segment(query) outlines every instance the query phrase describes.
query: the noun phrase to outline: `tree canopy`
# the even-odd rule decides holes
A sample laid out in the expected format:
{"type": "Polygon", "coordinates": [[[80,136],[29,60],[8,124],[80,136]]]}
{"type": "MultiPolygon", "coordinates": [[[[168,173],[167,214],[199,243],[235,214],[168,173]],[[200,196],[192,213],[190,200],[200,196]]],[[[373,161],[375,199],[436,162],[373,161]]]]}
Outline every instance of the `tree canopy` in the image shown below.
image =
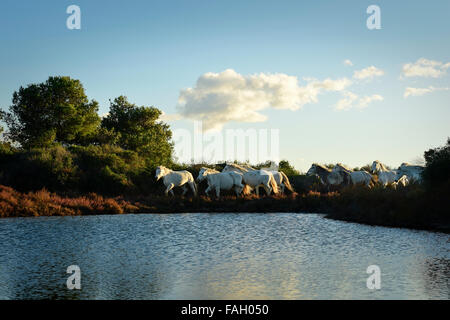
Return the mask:
{"type": "Polygon", "coordinates": [[[436,186],[440,185],[444,183],[450,183],[450,139],[449,137],[445,146],[432,149],[429,150],[424,153],[424,157],[426,162],[426,166],[423,175],[424,180],[431,186],[436,186]]]}
{"type": "Polygon", "coordinates": [[[135,151],[152,162],[156,162],[160,164],[166,164],[171,158],[173,150],[173,145],[171,141],[172,133],[168,125],[157,120],[163,114],[160,110],[154,107],[138,106],[129,102],[125,96],[120,96],[111,101],[110,111],[108,115],[102,119],[101,127],[104,131],[105,135],[111,137],[112,132],[117,134],[116,139],[117,145],[125,149],[135,151]]]}
{"type": "Polygon", "coordinates": [[[281,160],[279,163],[279,171],[281,171],[285,173],[286,175],[290,176],[299,175],[300,173],[286,160],[281,160]]]}
{"type": "Polygon", "coordinates": [[[9,108],[9,112],[1,112],[9,130],[7,136],[10,140],[20,143],[23,148],[44,147],[56,142],[70,144],[82,144],[97,131],[100,123],[100,118],[97,113],[99,104],[94,100],[89,101],[80,81],[66,77],[58,76],[49,78],[45,83],[31,84],[26,87],[22,87],[13,94],[12,104],[9,108]]]}

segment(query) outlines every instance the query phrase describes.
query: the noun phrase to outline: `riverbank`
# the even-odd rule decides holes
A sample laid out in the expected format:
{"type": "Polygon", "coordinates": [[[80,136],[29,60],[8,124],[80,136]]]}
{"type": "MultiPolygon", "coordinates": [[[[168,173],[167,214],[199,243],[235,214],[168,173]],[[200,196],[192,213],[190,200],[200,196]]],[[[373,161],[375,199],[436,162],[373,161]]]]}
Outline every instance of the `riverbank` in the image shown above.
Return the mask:
{"type": "Polygon", "coordinates": [[[138,213],[208,213],[221,212],[272,213],[281,212],[326,213],[328,218],[364,224],[440,231],[450,233],[450,202],[444,189],[437,191],[427,192],[416,186],[399,190],[378,188],[370,189],[358,187],[346,188],[337,192],[322,193],[311,191],[301,194],[292,194],[257,198],[256,196],[238,197],[227,195],[220,199],[212,199],[205,196],[194,197],[184,197],[178,196],[174,198],[157,195],[126,197],[107,197],[92,193],[85,195],[61,195],[43,190],[35,192],[22,193],[0,184],[0,217],[69,216],[138,213]]]}
{"type": "Polygon", "coordinates": [[[434,189],[428,190],[419,185],[413,185],[409,187],[397,190],[386,188],[377,187],[372,189],[353,187],[343,189],[333,203],[333,208],[326,217],[338,220],[374,225],[392,227],[399,227],[415,229],[429,230],[450,233],[450,199],[448,196],[450,188],[443,186],[434,189]]]}

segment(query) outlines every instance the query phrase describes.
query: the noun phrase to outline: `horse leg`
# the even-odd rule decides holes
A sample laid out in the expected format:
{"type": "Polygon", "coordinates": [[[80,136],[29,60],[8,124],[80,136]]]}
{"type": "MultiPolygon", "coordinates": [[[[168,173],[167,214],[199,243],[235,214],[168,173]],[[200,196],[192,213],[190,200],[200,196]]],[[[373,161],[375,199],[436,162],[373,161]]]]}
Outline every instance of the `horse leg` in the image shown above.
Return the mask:
{"type": "Polygon", "coordinates": [[[238,185],[239,191],[240,196],[242,194],[245,187],[242,183],[238,185]]]}
{"type": "Polygon", "coordinates": [[[174,195],[172,190],[174,186],[174,184],[172,183],[168,185],[165,191],[165,195],[168,196],[169,190],[173,196],[174,195]]]}
{"type": "Polygon", "coordinates": [[[186,185],[183,185],[182,187],[183,191],[182,196],[184,196],[188,190],[187,189],[186,185]]]}
{"type": "Polygon", "coordinates": [[[268,185],[264,185],[264,188],[266,192],[267,196],[270,196],[270,194],[272,190],[272,188],[268,185]]]}
{"type": "Polygon", "coordinates": [[[215,189],[216,191],[216,195],[219,200],[220,198],[220,187],[218,186],[217,185],[215,189]]]}
{"type": "Polygon", "coordinates": [[[234,189],[237,197],[242,193],[244,187],[243,186],[235,185],[234,189]]]}
{"type": "Polygon", "coordinates": [[[195,197],[196,195],[197,197],[197,192],[195,186],[195,182],[190,182],[189,185],[195,197]]]}
{"type": "Polygon", "coordinates": [[[255,187],[257,197],[259,197],[259,185],[255,187]]]}
{"type": "Polygon", "coordinates": [[[208,185],[207,190],[206,188],[205,193],[209,198],[209,192],[211,189],[212,188],[208,185]]]}

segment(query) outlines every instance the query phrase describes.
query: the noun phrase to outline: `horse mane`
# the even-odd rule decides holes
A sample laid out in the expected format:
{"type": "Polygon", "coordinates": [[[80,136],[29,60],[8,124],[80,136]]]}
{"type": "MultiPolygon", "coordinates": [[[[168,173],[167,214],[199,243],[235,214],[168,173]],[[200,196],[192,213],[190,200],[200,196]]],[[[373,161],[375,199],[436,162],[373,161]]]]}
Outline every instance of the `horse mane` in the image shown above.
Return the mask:
{"type": "Polygon", "coordinates": [[[352,172],[353,170],[340,163],[339,163],[335,165],[337,166],[335,167],[339,167],[341,168],[345,171],[352,172]]]}
{"type": "Polygon", "coordinates": [[[202,167],[200,170],[204,169],[205,172],[214,173],[221,173],[215,169],[212,168],[202,167]]]}
{"type": "Polygon", "coordinates": [[[389,171],[389,169],[382,163],[378,160],[373,161],[378,164],[380,167],[382,172],[383,171],[389,171]]]}
{"type": "Polygon", "coordinates": [[[229,166],[241,171],[242,172],[247,172],[250,170],[240,165],[234,163],[230,163],[226,165],[229,166]]]}
{"type": "Polygon", "coordinates": [[[332,172],[331,171],[331,169],[330,169],[325,166],[320,164],[314,163],[313,166],[315,166],[317,168],[321,169],[322,171],[326,171],[328,173],[332,172]]]}
{"type": "Polygon", "coordinates": [[[239,166],[241,166],[241,167],[246,169],[249,170],[256,170],[256,169],[248,165],[244,164],[239,166]]]}

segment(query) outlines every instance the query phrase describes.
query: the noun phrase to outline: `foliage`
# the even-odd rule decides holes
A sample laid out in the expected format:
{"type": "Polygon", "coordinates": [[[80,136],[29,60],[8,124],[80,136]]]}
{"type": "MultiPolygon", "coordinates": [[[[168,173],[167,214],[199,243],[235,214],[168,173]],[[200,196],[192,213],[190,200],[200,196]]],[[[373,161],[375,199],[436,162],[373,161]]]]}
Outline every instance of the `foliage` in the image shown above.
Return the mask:
{"type": "Polygon", "coordinates": [[[0,148],[0,162],[2,165],[0,171],[0,179],[1,183],[13,186],[22,191],[36,190],[40,189],[44,186],[52,190],[63,190],[76,187],[77,171],[73,163],[72,154],[66,150],[63,146],[57,144],[43,148],[37,148],[29,150],[17,150],[10,148],[0,148]]]}
{"type": "Polygon", "coordinates": [[[279,171],[285,172],[284,173],[288,176],[293,176],[298,175],[300,174],[298,170],[297,170],[286,160],[281,160],[279,163],[279,171]]]}
{"type": "Polygon", "coordinates": [[[444,184],[450,185],[450,139],[449,137],[445,146],[432,149],[428,150],[424,154],[426,165],[425,169],[423,173],[423,177],[425,181],[429,186],[433,187],[438,186],[444,184]]]}
{"type": "Polygon", "coordinates": [[[6,136],[11,140],[20,143],[22,147],[29,149],[39,147],[49,147],[52,143],[83,144],[90,136],[94,135],[100,122],[100,118],[97,113],[98,109],[98,104],[95,100],[89,101],[79,80],[74,80],[69,77],[50,77],[45,83],[27,85],[26,89],[22,87],[13,94],[12,104],[9,108],[9,112],[2,112],[3,117],[8,126],[9,131],[6,136]]]}
{"type": "Polygon", "coordinates": [[[161,111],[156,108],[143,106],[139,107],[129,102],[126,97],[122,96],[112,100],[109,113],[102,121],[101,127],[121,135],[117,137],[117,144],[124,149],[135,151],[146,158],[146,160],[153,164],[169,164],[173,153],[173,146],[170,141],[172,134],[168,125],[157,121],[161,115],[161,111]]]}
{"type": "Polygon", "coordinates": [[[115,198],[106,198],[96,194],[91,193],[86,196],[70,197],[62,197],[54,193],[51,193],[44,189],[35,192],[21,193],[9,187],[0,185],[0,217],[19,217],[42,216],[68,216],[84,214],[121,214],[125,212],[136,212],[139,208],[131,203],[119,197],[115,198]]]}
{"type": "Polygon", "coordinates": [[[118,194],[142,192],[149,192],[154,190],[156,186],[153,179],[155,169],[146,165],[146,161],[134,151],[126,150],[116,146],[106,145],[73,146],[69,148],[56,144],[50,147],[27,150],[6,148],[0,148],[0,183],[11,186],[21,191],[39,190],[45,188],[51,191],[76,192],[81,193],[97,192],[103,194],[118,194]]]}
{"type": "Polygon", "coordinates": [[[75,162],[79,170],[79,189],[85,192],[98,192],[108,194],[118,194],[135,191],[135,185],[133,184],[132,177],[138,175],[145,167],[145,161],[136,152],[109,145],[91,145],[87,146],[73,146],[70,149],[74,156],[75,162]]]}

